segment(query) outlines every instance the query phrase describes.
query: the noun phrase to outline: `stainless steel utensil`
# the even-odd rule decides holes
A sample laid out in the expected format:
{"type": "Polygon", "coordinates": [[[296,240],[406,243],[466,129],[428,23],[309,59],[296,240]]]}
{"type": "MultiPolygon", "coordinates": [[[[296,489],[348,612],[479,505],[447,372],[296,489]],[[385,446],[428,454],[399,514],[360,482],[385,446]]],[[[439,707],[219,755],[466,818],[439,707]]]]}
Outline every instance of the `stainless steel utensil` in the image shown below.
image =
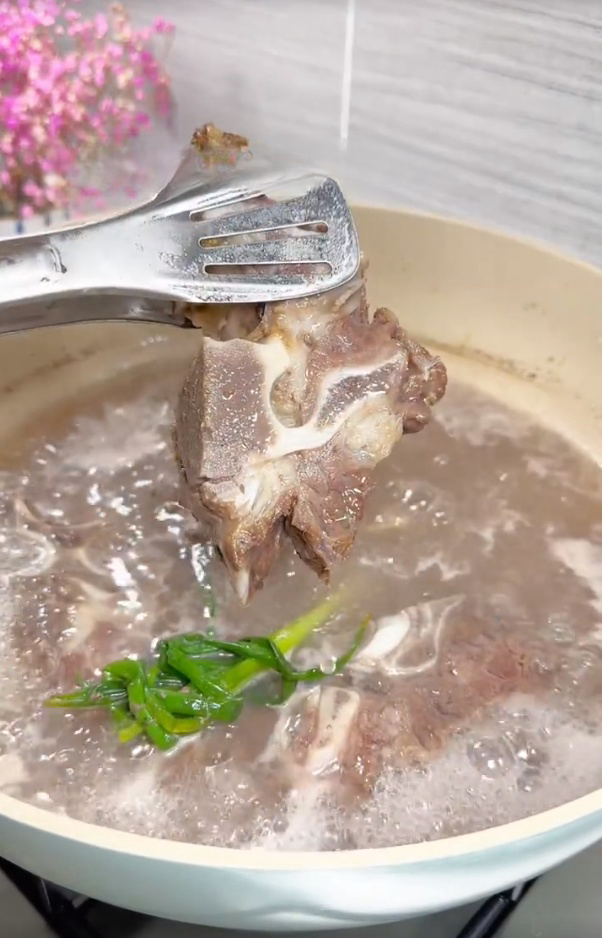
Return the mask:
{"type": "MultiPolygon", "coordinates": [[[[168,186],[150,201],[126,213],[98,222],[20,238],[0,240],[0,307],[15,307],[0,331],[31,328],[36,315],[19,318],[18,304],[64,297],[87,297],[91,294],[112,294],[196,303],[220,303],[271,302],[315,294],[342,285],[355,274],[359,264],[359,245],[351,214],[337,182],[325,176],[267,170],[252,169],[213,179],[198,174],[183,178],[179,169],[168,186]]],[[[148,318],[135,312],[145,302],[115,304],[105,318],[148,318]]],[[[88,299],[78,304],[79,316],[73,320],[74,304],[68,304],[66,321],[86,321],[88,299]]],[[[173,321],[169,316],[170,306],[153,304],[160,321],[173,321]]]]}
{"type": "Polygon", "coordinates": [[[176,302],[172,301],[128,297],[124,296],[91,295],[86,296],[59,298],[15,305],[4,310],[0,316],[0,336],[53,326],[60,326],[84,323],[119,322],[152,323],[184,327],[192,325],[176,302]]]}

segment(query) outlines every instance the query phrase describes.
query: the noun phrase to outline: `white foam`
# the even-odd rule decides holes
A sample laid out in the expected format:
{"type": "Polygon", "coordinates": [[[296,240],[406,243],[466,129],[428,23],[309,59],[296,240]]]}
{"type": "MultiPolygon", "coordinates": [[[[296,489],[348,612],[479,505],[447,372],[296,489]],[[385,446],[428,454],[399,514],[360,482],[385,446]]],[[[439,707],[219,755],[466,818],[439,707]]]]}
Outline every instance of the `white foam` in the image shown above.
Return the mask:
{"type": "Polygon", "coordinates": [[[281,831],[262,831],[253,841],[253,848],[275,850],[309,850],[330,849],[334,846],[381,847],[451,836],[499,825],[549,808],[566,801],[568,792],[574,797],[598,787],[601,780],[602,736],[590,734],[557,710],[535,706],[530,698],[516,697],[492,720],[461,734],[424,767],[384,768],[371,799],[355,812],[342,811],[335,798],[319,786],[294,790],[288,805],[288,826],[281,831]],[[481,771],[467,756],[467,748],[479,743],[496,740],[512,761],[496,771],[481,771]],[[535,745],[523,742],[532,738],[535,745]],[[536,745],[538,760],[533,759],[536,745]],[[523,741],[513,746],[513,739],[523,741]]]}
{"type": "Polygon", "coordinates": [[[551,539],[551,548],[560,561],[568,567],[578,576],[587,583],[593,594],[593,598],[591,602],[592,607],[602,614],[602,545],[596,544],[584,539],[564,538],[551,539]]]}
{"type": "Polygon", "coordinates": [[[12,638],[11,633],[15,615],[15,603],[13,593],[8,578],[0,579],[0,686],[2,690],[2,702],[0,712],[0,718],[6,718],[20,711],[19,692],[22,676],[20,668],[15,666],[15,658],[12,646],[12,638]]]}
{"type": "Polygon", "coordinates": [[[488,513],[486,521],[482,518],[473,524],[467,526],[468,530],[472,530],[481,537],[484,542],[486,552],[490,552],[494,549],[500,533],[505,534],[514,533],[519,527],[528,523],[523,514],[503,504],[498,506],[494,513],[488,513]]]}
{"type": "Polygon", "coordinates": [[[23,759],[16,753],[8,752],[0,755],[0,787],[4,790],[9,792],[25,782],[28,776],[23,759]]]}
{"type": "Polygon", "coordinates": [[[436,552],[431,555],[421,558],[416,565],[414,573],[418,575],[429,570],[433,567],[437,567],[440,572],[442,581],[447,582],[470,572],[470,565],[468,560],[459,561],[447,559],[442,552],[436,552]]]}
{"type": "Polygon", "coordinates": [[[131,465],[143,457],[161,452],[166,446],[165,435],[162,429],[172,421],[171,409],[168,404],[149,401],[147,405],[137,401],[134,414],[129,407],[118,407],[106,412],[103,418],[79,417],[73,432],[68,436],[61,448],[63,459],[68,466],[87,471],[112,472],[131,465]]]}
{"type": "Polygon", "coordinates": [[[262,826],[248,844],[249,849],[288,851],[311,851],[321,849],[325,833],[325,826],[329,820],[329,812],[325,798],[325,786],[317,781],[313,783],[292,791],[287,798],[285,819],[278,826],[269,823],[262,826]]]}
{"type": "Polygon", "coordinates": [[[178,796],[170,797],[168,792],[159,784],[158,763],[153,759],[149,764],[143,763],[138,766],[133,766],[128,774],[116,785],[110,780],[103,785],[99,785],[90,800],[87,819],[94,822],[99,820],[99,814],[102,823],[119,827],[130,827],[150,836],[160,836],[170,830],[170,812],[178,801],[178,796]]]}
{"type": "Polygon", "coordinates": [[[474,447],[490,445],[498,442],[500,438],[516,441],[524,439],[534,429],[531,421],[514,411],[500,407],[483,408],[478,399],[471,395],[462,395],[461,406],[455,406],[445,399],[434,412],[434,419],[452,438],[463,441],[474,447]]]}

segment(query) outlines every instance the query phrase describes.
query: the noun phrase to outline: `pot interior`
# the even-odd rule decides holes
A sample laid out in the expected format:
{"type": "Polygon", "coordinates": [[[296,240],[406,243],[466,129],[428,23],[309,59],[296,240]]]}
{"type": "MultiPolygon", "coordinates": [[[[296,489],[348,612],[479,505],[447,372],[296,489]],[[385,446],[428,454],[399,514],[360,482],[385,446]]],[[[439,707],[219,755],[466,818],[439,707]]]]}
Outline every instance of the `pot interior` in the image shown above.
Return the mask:
{"type": "MultiPolygon", "coordinates": [[[[487,491],[482,488],[495,476],[495,460],[501,460],[499,476],[522,472],[516,457],[529,432],[517,444],[513,429],[532,420],[540,429],[541,453],[562,462],[567,474],[567,486],[545,491],[545,467],[539,469],[543,493],[539,499],[538,484],[525,476],[525,485],[531,485],[534,495],[524,495],[521,479],[507,505],[507,534],[517,538],[505,548],[510,592],[516,578],[520,579],[522,559],[513,566],[508,553],[519,549],[520,537],[514,526],[519,505],[524,512],[524,543],[538,550],[538,537],[547,533],[562,542],[552,563],[535,566],[540,596],[546,591],[546,575],[552,590],[554,577],[566,576],[573,606],[555,622],[547,604],[531,606],[526,600],[513,630],[505,633],[505,620],[495,621],[508,645],[515,641],[518,627],[529,630],[530,619],[546,613],[548,631],[556,628],[557,647],[564,649],[573,639],[565,617],[570,613],[581,621],[577,632],[580,662],[559,661],[564,651],[541,657],[538,649],[510,649],[513,663],[531,654],[529,667],[539,668],[536,678],[531,674],[528,680],[548,680],[539,673],[553,667],[570,672],[563,683],[555,680],[546,685],[546,702],[540,705],[541,714],[550,704],[549,694],[566,693],[566,701],[577,711],[590,706],[589,720],[582,719],[580,748],[562,750],[564,758],[580,759],[582,752],[590,752],[591,772],[584,774],[575,763],[563,783],[574,798],[596,789],[602,768],[601,722],[594,705],[600,704],[598,687],[602,688],[602,653],[596,620],[602,609],[602,523],[599,467],[602,460],[602,372],[598,365],[601,339],[602,279],[595,270],[557,257],[545,251],[447,221],[370,209],[357,209],[357,219],[363,248],[370,261],[368,280],[371,306],[387,305],[398,314],[404,327],[441,355],[448,369],[450,386],[448,411],[443,410],[442,427],[452,435],[457,471],[462,473],[463,498],[468,499],[470,474],[474,472],[475,500],[487,503],[487,491]],[[589,683],[587,701],[571,697],[566,688],[577,680],[577,664],[580,668],[579,681],[589,683]],[[490,440],[483,430],[485,413],[494,415],[490,440]],[[460,455],[463,444],[474,447],[474,458],[460,455]],[[512,432],[508,432],[508,414],[523,415],[512,419],[512,432]],[[572,787],[571,772],[578,783],[572,787]],[[551,503],[556,494],[559,502],[551,503]]],[[[65,473],[74,472],[65,451],[44,453],[30,443],[33,434],[45,439],[48,446],[68,435],[81,413],[90,414],[90,420],[98,419],[102,409],[105,421],[117,418],[141,387],[151,393],[154,383],[159,390],[157,408],[172,398],[161,390],[166,375],[171,377],[170,389],[176,387],[200,341],[195,333],[135,325],[90,325],[35,332],[3,339],[0,345],[0,371],[3,394],[0,400],[3,476],[7,498],[16,473],[32,460],[54,462],[56,472],[45,493],[47,507],[61,484],[60,466],[65,473]]],[[[491,680],[500,691],[483,690],[489,710],[484,731],[472,732],[472,727],[483,720],[483,703],[477,691],[472,702],[438,707],[439,717],[443,711],[445,731],[436,726],[426,710],[421,727],[412,726],[411,743],[414,747],[418,738],[420,753],[414,761],[412,782],[418,793],[421,776],[429,786],[428,815],[436,814],[432,799],[440,798],[442,807],[448,797],[425,753],[437,752],[447,745],[447,734],[458,737],[461,751],[469,754],[484,790],[493,785],[507,786],[507,760],[521,757],[526,764],[513,777],[522,806],[513,814],[512,802],[499,814],[483,812],[473,826],[449,825],[442,814],[439,829],[424,824],[416,828],[415,839],[432,839],[499,824],[558,805],[568,797],[558,787],[546,789],[546,797],[536,799],[541,777],[553,772],[553,761],[544,744],[534,742],[555,730],[554,718],[542,718],[541,725],[533,725],[533,707],[525,698],[525,684],[519,671],[509,673],[506,659],[497,659],[483,638],[483,652],[492,670],[491,680]],[[508,714],[527,711],[532,724],[508,727],[508,714]],[[511,710],[499,711],[500,698],[506,694],[506,683],[513,693],[511,710]],[[467,708],[468,718],[457,715],[457,709],[467,708]],[[495,709],[495,726],[490,722],[495,709]]],[[[52,572],[42,567],[27,574],[26,588],[39,615],[32,615],[28,637],[35,651],[30,657],[38,679],[42,671],[53,676],[47,691],[56,690],[56,671],[60,672],[65,647],[77,662],[78,634],[87,627],[81,617],[70,631],[66,629],[53,646],[47,635],[41,639],[33,630],[36,620],[41,629],[52,612],[44,607],[49,595],[55,600],[54,586],[44,581],[52,572]],[[43,656],[36,660],[35,647],[46,642],[43,656]]],[[[412,456],[412,447],[431,461],[439,456],[437,437],[429,437],[431,445],[422,441],[422,436],[401,443],[395,475],[380,474],[382,486],[405,496],[409,510],[418,511],[432,498],[436,486],[428,474],[421,480],[421,459],[412,456]]],[[[150,775],[140,775],[139,789],[133,790],[131,804],[137,799],[141,807],[137,815],[129,801],[124,809],[122,794],[120,812],[100,806],[99,810],[77,815],[83,820],[101,823],[137,833],[156,834],[173,839],[191,839],[190,831],[173,826],[157,830],[153,812],[157,804],[157,791],[148,788],[150,775]],[[140,823],[141,810],[146,816],[145,824],[140,823]]],[[[454,582],[457,573],[440,564],[436,579],[410,604],[405,595],[405,604],[419,610],[421,603],[432,603],[430,626],[422,613],[416,613],[416,628],[432,638],[433,616],[442,618],[458,603],[465,586],[454,582]]],[[[85,587],[95,596],[104,589],[102,549],[112,556],[112,574],[116,593],[103,595],[109,621],[113,602],[123,603],[118,580],[127,565],[127,547],[124,543],[125,532],[134,530],[124,522],[117,532],[115,544],[104,542],[88,565],[89,578],[85,587]]],[[[401,844],[414,838],[401,823],[399,835],[393,833],[387,838],[349,837],[338,828],[337,837],[318,841],[298,835],[290,841],[267,837],[255,846],[290,849],[340,849],[401,844]]],[[[208,758],[215,776],[221,774],[225,791],[247,783],[237,775],[237,767],[223,737],[210,750],[205,760],[177,770],[165,785],[181,784],[182,772],[188,773],[187,784],[194,782],[194,772],[206,771],[208,758]]],[[[266,619],[272,621],[278,609],[288,609],[285,579],[273,589],[269,583],[244,620],[254,632],[261,632],[266,619]]],[[[60,747],[48,747],[43,756],[55,766],[64,764],[54,775],[60,780],[62,771],[77,772],[77,736],[73,738],[73,718],[61,717],[60,747]]],[[[19,797],[22,767],[18,743],[12,748],[5,743],[5,750],[0,749],[0,792],[19,797]]],[[[137,457],[136,449],[138,438],[148,441],[144,423],[153,407],[140,414],[139,426],[120,431],[113,444],[122,448],[120,465],[126,477],[137,457]]],[[[171,417],[163,415],[163,436],[157,438],[161,457],[155,465],[151,445],[146,463],[134,480],[144,488],[152,485],[154,471],[169,474],[166,427],[171,417]]],[[[310,575],[292,567],[288,572],[302,584],[290,606],[300,610],[322,594],[310,575]]],[[[481,640],[480,626],[465,621],[482,613],[483,600],[475,580],[469,612],[464,606],[465,647],[481,640]]],[[[419,682],[420,667],[431,668],[432,648],[424,647],[416,659],[409,655],[397,662],[398,674],[419,682]]],[[[26,800],[35,808],[70,810],[69,806],[52,804],[55,798],[38,777],[28,790],[26,800]]],[[[454,513],[445,519],[446,505],[442,506],[441,534],[434,533],[429,549],[436,552],[437,536],[453,555],[454,513]]],[[[19,721],[15,696],[12,714],[4,714],[2,719],[14,721],[12,736],[30,732],[34,744],[40,743],[35,734],[48,724],[32,718],[29,729],[13,732],[19,721]]],[[[123,638],[115,645],[111,645],[115,623],[107,622],[106,654],[144,652],[137,646],[129,648],[123,638]]],[[[381,524],[388,511],[387,495],[380,492],[377,510],[368,511],[368,526],[381,524]]],[[[80,480],[93,492],[95,464],[93,459],[79,461],[80,480]]],[[[388,535],[392,555],[402,557],[395,544],[412,535],[402,523],[388,535]]],[[[388,801],[383,797],[377,810],[361,823],[376,825],[384,813],[391,821],[391,794],[388,801]]],[[[87,550],[85,531],[70,543],[59,544],[59,550],[71,551],[71,557],[87,550]]],[[[81,455],[93,443],[92,424],[86,424],[79,443],[81,455]]],[[[46,536],[38,523],[30,521],[28,505],[16,523],[34,527],[36,536],[46,536]]],[[[377,608],[382,620],[393,620],[401,609],[384,606],[377,608]]],[[[243,846],[243,842],[218,838],[199,841],[212,844],[243,846]]],[[[398,580],[410,581],[417,571],[400,567],[398,580]]],[[[484,536],[474,551],[485,556],[491,545],[484,536]]],[[[263,750],[250,745],[248,758],[261,761],[263,750]]],[[[73,617],[75,599],[64,604],[63,615],[73,617]]],[[[165,606],[166,623],[173,631],[179,623],[167,621],[175,608],[165,606]]],[[[168,523],[168,504],[177,515],[172,499],[164,497],[162,504],[168,523]]],[[[349,695],[340,706],[350,712],[357,702],[349,695]]],[[[490,489],[492,502],[504,498],[502,489],[490,489]]],[[[497,602],[502,615],[506,596],[501,586],[497,602]]],[[[97,759],[94,770],[100,779],[107,768],[97,759]]],[[[567,711],[562,733],[574,730],[567,711]]],[[[16,651],[21,663],[26,662],[30,649],[16,651]]],[[[356,602],[352,614],[372,612],[356,602]]],[[[176,579],[170,588],[169,576],[162,587],[182,590],[176,579]]],[[[308,817],[301,812],[297,824],[305,829],[308,817]]],[[[126,518],[130,509],[122,498],[121,517],[126,518]]],[[[206,566],[198,577],[212,576],[213,567],[206,566]]],[[[88,733],[85,722],[79,728],[80,740],[88,733]]],[[[389,743],[373,739],[373,746],[381,749],[389,743]]],[[[238,815],[232,810],[232,831],[236,829],[238,815]]],[[[119,493],[114,494],[114,506],[119,516],[119,493]]],[[[90,660],[82,653],[80,664],[90,667],[90,660]]],[[[158,622],[152,637],[161,634],[162,622],[158,622]]],[[[223,599],[227,613],[234,608],[228,599],[223,599]]],[[[95,747],[106,738],[92,735],[95,747]]],[[[359,550],[372,543],[360,538],[359,550]]],[[[13,679],[1,670],[3,683],[13,679]]],[[[497,642],[489,621],[491,643],[497,642]]],[[[433,695],[440,692],[435,685],[429,686],[433,695]]],[[[85,758],[95,759],[91,747],[85,758]]],[[[7,575],[3,582],[7,589],[11,578],[7,575]]],[[[370,577],[365,579],[365,588],[369,590],[370,577]]],[[[353,571],[361,579],[359,565],[353,571]]],[[[132,594],[130,601],[135,604],[139,599],[132,594]]],[[[141,765],[147,754],[141,749],[141,765]]],[[[149,425],[148,434],[154,433],[154,425],[149,425]]],[[[257,731],[250,727],[248,739],[257,731]]],[[[93,505],[88,497],[86,512],[93,505]]],[[[392,711],[387,719],[399,718],[392,711]]],[[[249,797],[246,788],[241,803],[249,797]]],[[[94,666],[105,663],[95,658],[94,666]]],[[[448,783],[451,769],[445,769],[448,783]]],[[[382,565],[384,554],[376,557],[382,565]]],[[[473,536],[479,537],[478,524],[473,536]]],[[[481,790],[474,780],[478,796],[481,790]]]]}

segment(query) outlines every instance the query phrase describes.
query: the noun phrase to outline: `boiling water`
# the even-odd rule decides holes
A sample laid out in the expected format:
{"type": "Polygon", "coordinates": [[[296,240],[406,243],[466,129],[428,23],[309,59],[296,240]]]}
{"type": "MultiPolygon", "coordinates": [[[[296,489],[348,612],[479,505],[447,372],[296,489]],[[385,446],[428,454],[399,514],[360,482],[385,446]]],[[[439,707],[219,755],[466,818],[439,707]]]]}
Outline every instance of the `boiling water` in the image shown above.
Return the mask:
{"type": "Polygon", "coordinates": [[[236,726],[216,727],[165,755],[139,743],[121,748],[102,714],[43,710],[43,698],[125,654],[145,655],[156,637],[205,627],[217,599],[216,627],[223,636],[265,633],[310,607],[325,590],[293,555],[283,556],[263,592],[245,610],[236,606],[219,564],[194,539],[176,500],[176,476],[170,442],[173,398],[185,365],[175,366],[158,385],[155,361],[109,391],[100,384],[58,413],[44,414],[8,446],[0,482],[0,790],[38,806],[84,820],[159,837],[252,849],[342,849],[414,842],[479,829],[528,815],[585,793],[602,784],[602,478],[599,468],[560,438],[484,394],[455,382],[428,430],[405,440],[379,472],[354,554],[335,577],[350,587],[346,609],[301,656],[302,662],[328,661],[342,648],[359,620],[369,612],[377,622],[373,634],[349,671],[317,688],[302,688],[281,711],[248,706],[236,726]]]}

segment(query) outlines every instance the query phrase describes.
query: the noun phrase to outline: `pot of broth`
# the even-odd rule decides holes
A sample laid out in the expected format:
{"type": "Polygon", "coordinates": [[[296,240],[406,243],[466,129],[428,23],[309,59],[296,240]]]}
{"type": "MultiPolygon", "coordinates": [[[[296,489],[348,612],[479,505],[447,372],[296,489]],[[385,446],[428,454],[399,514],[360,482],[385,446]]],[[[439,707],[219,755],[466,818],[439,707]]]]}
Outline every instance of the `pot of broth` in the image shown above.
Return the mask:
{"type": "Polygon", "coordinates": [[[329,591],[290,547],[281,550],[263,587],[246,606],[240,604],[218,553],[191,534],[189,513],[181,506],[171,433],[176,397],[200,341],[196,332],[137,325],[76,326],[7,337],[0,342],[1,419],[0,564],[0,854],[51,881],[113,904],[176,920],[256,931],[333,929],[401,919],[465,903],[539,874],[599,839],[602,827],[602,274],[541,248],[443,219],[360,207],[354,213],[367,257],[370,305],[394,309],[404,327],[446,363],[449,388],[423,431],[397,445],[376,470],[353,551],[334,570],[329,591]],[[167,637],[199,631],[228,640],[271,634],[323,603],[326,595],[340,597],[294,660],[307,671],[320,667],[320,679],[294,682],[286,699],[249,698],[243,710],[163,751],[135,730],[116,733],[107,710],[45,708],[48,698],[94,678],[108,661],[143,658],[167,637]],[[370,620],[350,655],[344,656],[359,624],[370,620]]]}

